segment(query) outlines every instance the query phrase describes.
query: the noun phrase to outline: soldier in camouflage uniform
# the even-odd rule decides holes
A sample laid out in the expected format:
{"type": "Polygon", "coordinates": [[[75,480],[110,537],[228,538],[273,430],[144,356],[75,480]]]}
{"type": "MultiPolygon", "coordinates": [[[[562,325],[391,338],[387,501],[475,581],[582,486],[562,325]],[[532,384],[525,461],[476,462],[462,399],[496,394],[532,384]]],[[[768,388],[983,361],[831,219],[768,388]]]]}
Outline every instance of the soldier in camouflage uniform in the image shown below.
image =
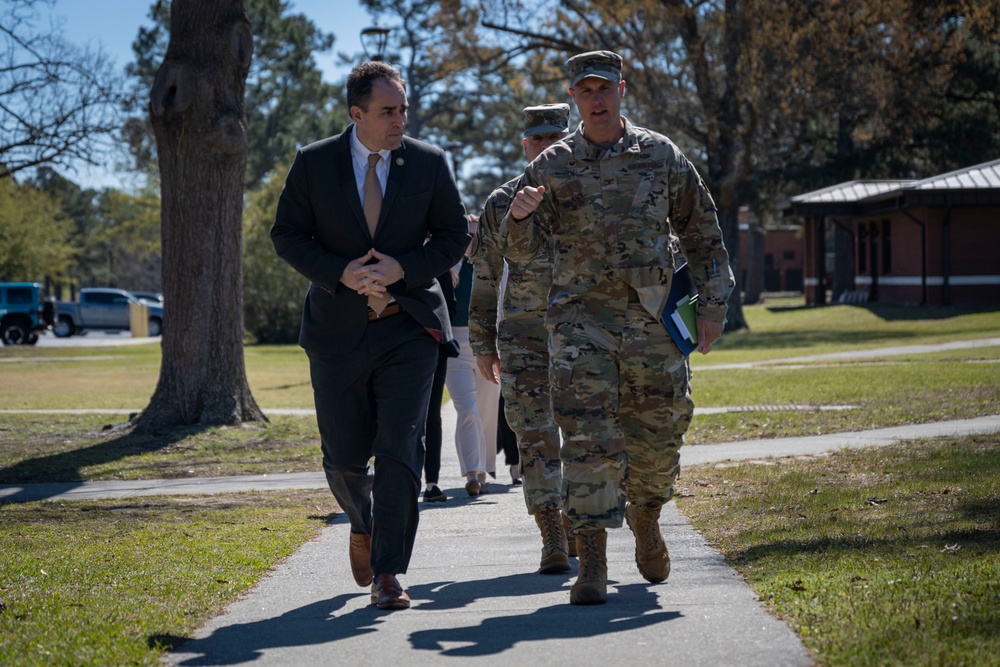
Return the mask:
{"type": "Polygon", "coordinates": [[[582,119],[581,126],[530,164],[500,228],[501,250],[510,261],[526,262],[547,248],[553,260],[552,286],[548,299],[550,386],[555,418],[563,433],[562,458],[567,510],[580,559],[579,575],[571,590],[572,604],[599,604],[607,601],[606,529],[620,527],[625,518],[636,537],[636,560],[643,577],[656,584],[669,576],[669,555],[659,527],[660,507],[670,499],[679,467],[679,449],[693,413],[688,362],[672,341],[658,317],[665,303],[674,269],[671,234],[675,235],[699,291],[696,319],[699,351],[706,354],[722,332],[727,299],[735,284],[711,195],[693,166],[666,136],[633,125],[619,113],[625,89],[620,56],[607,50],[576,55],[567,61],[572,95],[582,119]]]}
{"type": "MultiPolygon", "coordinates": [[[[499,250],[499,225],[515,192],[520,188],[519,176],[499,187],[487,199],[480,215],[479,244],[473,257],[476,273],[470,307],[470,343],[484,377],[500,381],[508,423],[516,434],[523,473],[523,490],[528,511],[534,516],[541,533],[543,545],[539,572],[544,574],[564,572],[570,569],[569,555],[576,555],[568,546],[566,528],[559,510],[563,504],[559,430],[552,418],[548,386],[548,333],[545,327],[546,301],[551,284],[551,264],[546,248],[526,262],[505,262],[499,250]]],[[[522,144],[529,161],[567,134],[570,108],[568,104],[552,104],[525,108],[522,144]]]]}

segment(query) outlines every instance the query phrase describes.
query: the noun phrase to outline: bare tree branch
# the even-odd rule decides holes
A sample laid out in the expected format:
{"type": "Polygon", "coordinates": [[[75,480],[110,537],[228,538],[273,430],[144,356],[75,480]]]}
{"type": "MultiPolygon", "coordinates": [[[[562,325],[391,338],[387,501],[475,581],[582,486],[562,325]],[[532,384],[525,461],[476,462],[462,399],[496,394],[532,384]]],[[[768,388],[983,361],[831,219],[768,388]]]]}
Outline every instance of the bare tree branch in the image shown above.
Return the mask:
{"type": "Polygon", "coordinates": [[[548,35],[498,24],[485,20],[481,24],[486,28],[512,34],[533,40],[522,44],[522,51],[544,48],[561,50],[567,52],[581,52],[584,48],[575,43],[560,39],[553,35],[548,35]]]}
{"type": "Polygon", "coordinates": [[[100,164],[108,151],[112,134],[120,127],[119,111],[124,87],[113,63],[103,52],[80,48],[67,42],[58,28],[35,28],[40,16],[37,8],[38,0],[9,0],[0,19],[0,134],[4,139],[0,147],[0,178],[9,177],[20,171],[47,164],[71,167],[78,163],[100,164]]]}

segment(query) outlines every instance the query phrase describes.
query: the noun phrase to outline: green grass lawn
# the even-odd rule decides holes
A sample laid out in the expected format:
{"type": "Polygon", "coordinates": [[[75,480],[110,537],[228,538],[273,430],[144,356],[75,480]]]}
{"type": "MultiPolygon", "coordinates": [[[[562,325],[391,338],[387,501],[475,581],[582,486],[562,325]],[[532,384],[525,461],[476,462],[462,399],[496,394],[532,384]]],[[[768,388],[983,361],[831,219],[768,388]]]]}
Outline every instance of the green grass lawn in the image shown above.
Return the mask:
{"type": "Polygon", "coordinates": [[[268,424],[181,430],[169,436],[148,436],[126,432],[110,435],[113,423],[121,418],[107,415],[9,414],[0,423],[0,483],[118,479],[124,480],[308,472],[321,470],[320,443],[314,417],[274,416],[268,424]]]}
{"type": "MultiPolygon", "coordinates": [[[[696,415],[686,441],[691,444],[830,433],[994,414],[1000,401],[1000,346],[882,358],[781,364],[777,360],[817,353],[994,337],[1000,330],[1000,311],[983,312],[842,306],[804,308],[786,300],[777,305],[748,306],[745,311],[752,330],[727,335],[711,354],[693,356],[693,397],[698,407],[753,406],[852,406],[848,411],[773,410],[696,415]],[[719,369],[719,363],[768,362],[750,369],[719,369]]],[[[194,429],[159,438],[139,437],[108,428],[125,422],[128,412],[144,408],[156,385],[160,361],[159,343],[115,348],[35,348],[16,346],[0,348],[0,406],[4,409],[40,410],[99,409],[126,411],[126,415],[0,414],[0,483],[258,474],[319,469],[318,438],[314,417],[273,416],[270,423],[228,428],[194,429]]],[[[246,348],[246,367],[252,392],[263,409],[311,408],[313,401],[306,355],[296,346],[253,346],[246,348]]]]}
{"type": "Polygon", "coordinates": [[[725,334],[710,355],[693,357],[695,365],[729,363],[732,355],[743,361],[799,356],[900,345],[909,345],[999,337],[1000,333],[1000,311],[950,308],[921,308],[872,304],[805,307],[801,298],[774,305],[745,306],[744,311],[750,330],[725,334]]]}
{"type": "Polygon", "coordinates": [[[176,645],[200,624],[253,585],[274,565],[284,559],[333,517],[335,506],[329,493],[292,491],[277,493],[251,493],[191,498],[171,497],[105,501],[58,501],[0,505],[0,663],[6,666],[157,665],[164,650],[176,645]]]}
{"type": "MultiPolygon", "coordinates": [[[[809,365],[797,368],[771,367],[734,370],[695,371],[693,380],[696,406],[851,406],[850,410],[768,410],[697,415],[686,438],[689,444],[834,433],[995,414],[1000,406],[1000,366],[952,356],[942,359],[916,359],[902,363],[853,363],[809,365]]],[[[272,416],[269,423],[179,431],[169,436],[142,436],[111,429],[128,417],[120,414],[11,414],[0,415],[0,483],[110,479],[139,479],[313,471],[319,469],[319,440],[314,416],[272,416]]]]}
{"type": "MultiPolygon", "coordinates": [[[[986,665],[1000,653],[995,628],[1000,627],[998,569],[998,436],[847,452],[821,458],[684,469],[679,506],[743,573],[772,609],[798,631],[818,662],[825,665],[986,665]]],[[[331,517],[337,508],[326,492],[280,492],[186,499],[0,504],[0,665],[155,664],[160,654],[249,587],[331,517]]],[[[888,346],[992,338],[1000,331],[1000,313],[849,306],[803,308],[800,301],[745,308],[751,331],[728,334],[710,355],[692,358],[694,402],[701,407],[769,406],[755,411],[695,416],[687,442],[698,443],[829,433],[994,414],[1000,411],[1000,346],[870,358],[780,363],[780,359],[888,346]],[[779,409],[783,406],[851,406],[839,411],[779,409]],[[723,369],[718,365],[764,362],[751,368],[723,369]]],[[[269,423],[182,431],[163,437],[140,437],[114,427],[128,414],[0,413],[0,483],[207,476],[320,470],[315,417],[273,416],[269,423]]],[[[159,376],[160,348],[155,344],[116,348],[0,348],[0,410],[143,409],[159,376]]],[[[307,358],[297,346],[246,348],[247,379],[263,409],[312,407],[307,358]]]]}
{"type": "Polygon", "coordinates": [[[745,576],[766,604],[798,633],[818,663],[829,666],[938,665],[978,667],[998,664],[1000,644],[1000,434],[908,442],[881,448],[842,451],[823,457],[801,457],[741,464],[725,463],[697,466],[685,470],[678,505],[703,535],[745,576]]]}

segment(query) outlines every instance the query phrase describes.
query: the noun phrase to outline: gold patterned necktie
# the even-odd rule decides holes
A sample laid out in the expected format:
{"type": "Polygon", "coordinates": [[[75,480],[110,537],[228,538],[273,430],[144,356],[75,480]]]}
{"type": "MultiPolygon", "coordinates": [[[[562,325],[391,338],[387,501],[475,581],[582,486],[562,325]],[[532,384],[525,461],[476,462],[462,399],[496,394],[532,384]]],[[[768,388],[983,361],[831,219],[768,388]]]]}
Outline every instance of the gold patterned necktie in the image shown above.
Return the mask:
{"type": "MultiPolygon", "coordinates": [[[[366,174],[364,186],[364,201],[363,205],[365,218],[370,234],[374,238],[383,200],[382,189],[376,171],[376,166],[382,157],[377,153],[371,153],[368,157],[368,168],[366,174]]],[[[380,295],[368,295],[368,306],[379,315],[389,302],[388,293],[380,295]]]]}

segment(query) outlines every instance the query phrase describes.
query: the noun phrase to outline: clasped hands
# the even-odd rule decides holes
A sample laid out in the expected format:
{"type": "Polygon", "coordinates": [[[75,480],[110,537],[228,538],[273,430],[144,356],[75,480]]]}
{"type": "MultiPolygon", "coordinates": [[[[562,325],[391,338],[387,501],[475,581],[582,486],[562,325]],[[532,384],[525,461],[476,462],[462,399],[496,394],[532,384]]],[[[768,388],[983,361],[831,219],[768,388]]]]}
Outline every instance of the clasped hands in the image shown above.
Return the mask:
{"type": "Polygon", "coordinates": [[[387,291],[387,286],[401,280],[404,276],[404,272],[398,261],[392,257],[379,252],[373,248],[364,255],[351,261],[345,269],[341,277],[341,283],[364,296],[380,296],[387,291]],[[377,261],[371,263],[372,258],[377,261]]]}

